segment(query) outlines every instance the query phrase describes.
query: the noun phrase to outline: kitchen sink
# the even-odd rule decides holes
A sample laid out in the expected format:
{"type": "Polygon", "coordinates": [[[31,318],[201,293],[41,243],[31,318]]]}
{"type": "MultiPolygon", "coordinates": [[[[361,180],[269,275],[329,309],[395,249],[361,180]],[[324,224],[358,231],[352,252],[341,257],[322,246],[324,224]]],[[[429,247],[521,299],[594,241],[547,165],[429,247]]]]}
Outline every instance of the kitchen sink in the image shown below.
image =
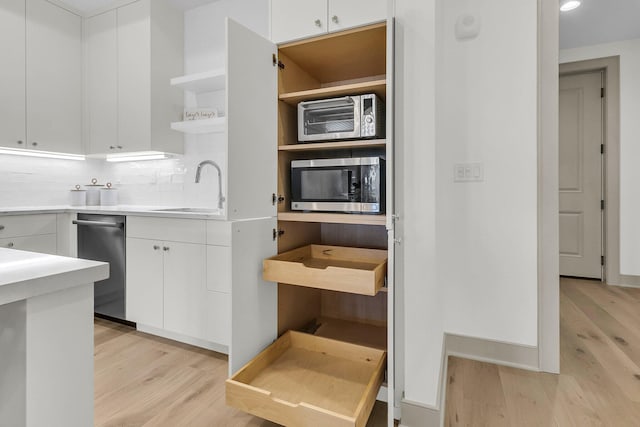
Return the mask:
{"type": "Polygon", "coordinates": [[[183,208],[169,208],[152,210],[155,212],[178,212],[191,213],[214,214],[220,214],[220,209],[195,208],[191,208],[185,207],[183,208]]]}

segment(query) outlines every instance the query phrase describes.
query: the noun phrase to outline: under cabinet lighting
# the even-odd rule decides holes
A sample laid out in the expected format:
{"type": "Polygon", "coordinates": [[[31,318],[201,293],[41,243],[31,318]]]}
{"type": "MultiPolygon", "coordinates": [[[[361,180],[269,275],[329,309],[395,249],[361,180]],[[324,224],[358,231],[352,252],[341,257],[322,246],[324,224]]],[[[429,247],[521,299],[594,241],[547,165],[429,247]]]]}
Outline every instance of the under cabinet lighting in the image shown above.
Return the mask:
{"type": "Polygon", "coordinates": [[[110,154],[106,156],[106,161],[111,162],[122,162],[137,161],[156,160],[160,160],[170,158],[166,153],[160,152],[149,151],[147,152],[126,153],[120,154],[110,154]]]}
{"type": "Polygon", "coordinates": [[[566,0],[561,2],[560,9],[563,13],[564,12],[570,11],[575,9],[581,5],[581,1],[579,0],[566,0]]]}
{"type": "Polygon", "coordinates": [[[24,149],[0,148],[0,154],[34,157],[47,158],[69,160],[85,160],[85,156],[77,154],[61,153],[43,151],[24,149]]]}

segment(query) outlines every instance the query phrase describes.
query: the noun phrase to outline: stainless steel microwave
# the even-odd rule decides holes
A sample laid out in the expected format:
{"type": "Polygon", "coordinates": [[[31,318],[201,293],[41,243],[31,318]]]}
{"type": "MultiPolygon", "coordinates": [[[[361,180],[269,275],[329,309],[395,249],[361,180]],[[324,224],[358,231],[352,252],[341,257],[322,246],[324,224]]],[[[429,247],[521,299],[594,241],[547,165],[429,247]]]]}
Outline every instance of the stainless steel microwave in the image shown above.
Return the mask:
{"type": "Polygon", "coordinates": [[[292,196],[291,209],[295,211],[317,211],[359,213],[384,213],[385,207],[385,160],[379,157],[364,157],[360,158],[350,158],[297,160],[291,161],[291,192],[292,196]]]}
{"type": "Polygon", "coordinates": [[[384,104],[376,94],[362,95],[302,102],[298,103],[298,142],[308,142],[347,139],[384,138],[385,132],[385,111],[384,104]]]}

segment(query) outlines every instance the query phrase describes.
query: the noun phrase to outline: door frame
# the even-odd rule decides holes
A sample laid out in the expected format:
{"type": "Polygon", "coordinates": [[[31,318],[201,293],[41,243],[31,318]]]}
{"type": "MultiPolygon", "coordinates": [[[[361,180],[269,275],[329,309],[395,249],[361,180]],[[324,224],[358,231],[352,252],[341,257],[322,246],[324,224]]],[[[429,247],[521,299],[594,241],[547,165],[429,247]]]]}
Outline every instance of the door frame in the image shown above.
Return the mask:
{"type": "MultiPolygon", "coordinates": [[[[559,117],[559,10],[557,3],[538,0],[538,142],[537,146],[538,162],[538,368],[543,372],[560,373],[559,315],[559,209],[558,179],[559,117]]],[[[605,273],[609,283],[619,283],[619,245],[610,239],[619,240],[619,178],[616,174],[619,169],[619,56],[594,60],[589,66],[607,70],[606,83],[608,92],[606,121],[607,159],[605,178],[607,182],[608,211],[606,228],[607,234],[607,266],[605,273]]],[[[563,65],[563,72],[571,67],[585,67],[588,61],[563,65]]]]}
{"type": "Polygon", "coordinates": [[[619,56],[600,58],[559,64],[559,76],[581,74],[591,72],[603,72],[603,81],[605,89],[603,123],[604,130],[603,134],[604,140],[603,177],[604,183],[602,191],[605,202],[605,208],[603,214],[603,236],[605,263],[602,280],[609,284],[617,285],[621,283],[619,263],[619,216],[620,212],[619,163],[620,158],[619,127],[619,56]]]}

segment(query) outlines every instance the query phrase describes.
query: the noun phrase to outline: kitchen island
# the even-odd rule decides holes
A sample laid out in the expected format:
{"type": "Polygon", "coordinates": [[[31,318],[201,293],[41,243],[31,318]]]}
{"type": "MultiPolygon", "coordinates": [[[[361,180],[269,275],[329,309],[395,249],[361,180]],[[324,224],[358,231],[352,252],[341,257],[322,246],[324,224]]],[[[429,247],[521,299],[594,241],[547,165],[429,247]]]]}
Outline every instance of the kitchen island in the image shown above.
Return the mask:
{"type": "Polygon", "coordinates": [[[93,425],[93,283],[108,277],[110,268],[106,263],[0,248],[0,416],[1,424],[13,426],[84,426],[93,425]]]}

